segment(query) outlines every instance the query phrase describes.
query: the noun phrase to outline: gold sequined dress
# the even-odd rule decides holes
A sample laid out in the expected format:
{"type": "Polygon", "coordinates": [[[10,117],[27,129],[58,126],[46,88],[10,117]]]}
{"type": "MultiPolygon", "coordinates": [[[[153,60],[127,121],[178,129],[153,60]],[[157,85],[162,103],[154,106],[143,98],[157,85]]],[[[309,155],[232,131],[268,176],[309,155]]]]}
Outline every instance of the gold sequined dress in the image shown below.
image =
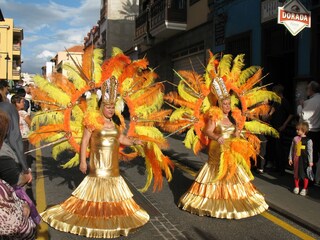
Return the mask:
{"type": "Polygon", "coordinates": [[[117,128],[112,129],[105,129],[93,131],[90,142],[90,172],[73,192],[71,197],[66,200],[62,203],[54,206],[41,213],[42,219],[55,229],[62,231],[94,238],[114,238],[122,235],[127,236],[129,232],[134,230],[142,226],[148,222],[150,216],[132,199],[133,195],[124,180],[119,173],[118,155],[119,143],[119,132],[117,128]]]}
{"type": "Polygon", "coordinates": [[[268,207],[263,196],[253,185],[249,176],[242,165],[236,165],[235,170],[230,178],[227,174],[231,174],[229,166],[226,175],[227,177],[220,180],[216,180],[216,176],[218,173],[221,155],[222,152],[231,151],[231,144],[237,141],[241,141],[236,138],[232,138],[232,134],[234,131],[234,126],[223,126],[221,122],[218,122],[215,131],[221,132],[225,140],[223,148],[217,141],[212,140],[209,145],[208,160],[199,172],[194,182],[187,192],[180,198],[179,205],[182,209],[201,216],[205,215],[218,218],[237,219],[245,218],[259,214],[268,209],[268,207]]]}

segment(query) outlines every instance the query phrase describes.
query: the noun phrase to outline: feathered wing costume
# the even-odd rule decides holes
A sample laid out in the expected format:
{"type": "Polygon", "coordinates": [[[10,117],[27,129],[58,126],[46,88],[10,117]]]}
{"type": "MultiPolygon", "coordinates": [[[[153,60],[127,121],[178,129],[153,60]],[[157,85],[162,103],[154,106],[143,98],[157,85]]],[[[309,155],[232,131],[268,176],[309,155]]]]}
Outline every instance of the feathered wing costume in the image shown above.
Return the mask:
{"type": "Polygon", "coordinates": [[[58,230],[96,238],[112,238],[125,235],[146,223],[149,219],[149,215],[134,202],[132,193],[119,173],[118,161],[120,153],[126,160],[139,155],[145,158],[146,162],[147,182],[141,191],[146,191],[150,185],[154,175],[154,190],[160,190],[162,185],[162,171],[164,171],[167,179],[171,181],[171,169],[173,165],[169,158],[163,155],[161,149],[167,146],[166,140],[154,124],[155,120],[161,121],[169,112],[161,110],[163,99],[163,87],[161,83],[155,83],[156,75],[153,70],[147,68],[148,63],[146,59],[132,61],[122,53],[120,49],[114,48],[113,57],[102,64],[102,52],[98,49],[85,54],[82,68],[74,61],[76,68],[70,65],[64,66],[68,69],[70,81],[62,77],[57,77],[50,82],[40,77],[35,78],[35,82],[38,88],[34,90],[34,100],[42,103],[43,111],[39,112],[33,120],[36,127],[29,138],[31,143],[36,144],[42,141],[51,144],[55,143],[53,150],[55,158],[62,150],[71,149],[76,151],[76,156],[62,167],[72,167],[79,163],[79,149],[84,126],[92,131],[90,155],[90,172],[67,200],[60,204],[52,207],[41,214],[42,219],[58,230]],[[111,130],[103,128],[104,120],[101,112],[97,106],[96,93],[87,101],[80,97],[88,90],[101,87],[103,91],[102,95],[103,99],[107,93],[117,99],[115,107],[123,126],[111,130]],[[127,135],[146,142],[142,145],[133,146],[130,154],[114,152],[114,149],[121,149],[118,139],[125,126],[124,120],[120,114],[125,102],[129,106],[130,120],[127,135]]]}
{"type": "Polygon", "coordinates": [[[208,160],[198,174],[192,186],[180,199],[179,206],[188,211],[201,216],[206,215],[219,218],[239,219],[255,215],[265,211],[268,207],[263,197],[255,188],[250,181],[254,179],[250,169],[250,161],[255,160],[261,143],[255,134],[269,134],[278,137],[278,132],[265,123],[259,120],[259,116],[268,113],[269,107],[265,100],[281,101],[278,96],[262,87],[255,87],[262,80],[262,71],[260,67],[252,66],[243,70],[244,64],[244,54],[239,55],[234,58],[230,54],[223,55],[219,61],[217,55],[210,54],[209,61],[204,76],[191,71],[181,71],[177,73],[180,78],[177,92],[170,92],[164,99],[171,103],[174,110],[168,122],[162,126],[165,130],[174,133],[180,133],[187,130],[184,142],[185,146],[192,149],[197,154],[203,147],[208,147],[208,160]],[[223,117],[223,112],[216,104],[227,96],[231,97],[231,114],[236,123],[233,129],[220,124],[223,117]],[[217,141],[208,139],[202,131],[209,119],[215,122],[226,141],[221,146],[217,141]],[[235,128],[241,132],[241,137],[233,137],[235,128]]]}

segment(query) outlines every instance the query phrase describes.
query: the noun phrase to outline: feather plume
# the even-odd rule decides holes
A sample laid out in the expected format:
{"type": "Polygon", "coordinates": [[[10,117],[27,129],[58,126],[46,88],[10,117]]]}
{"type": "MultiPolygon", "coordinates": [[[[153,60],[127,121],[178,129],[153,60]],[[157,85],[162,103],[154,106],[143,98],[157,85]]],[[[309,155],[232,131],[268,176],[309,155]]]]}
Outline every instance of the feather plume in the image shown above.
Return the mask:
{"type": "Polygon", "coordinates": [[[219,168],[216,176],[213,180],[213,182],[219,181],[219,180],[223,179],[226,175],[229,163],[229,162],[233,160],[230,152],[224,151],[221,152],[219,168]]]}
{"type": "Polygon", "coordinates": [[[144,192],[146,192],[151,184],[153,177],[153,169],[151,165],[150,159],[149,157],[145,157],[146,174],[147,176],[146,182],[144,187],[140,189],[139,190],[139,191],[144,192]]]}
{"type": "Polygon", "coordinates": [[[73,95],[76,91],[76,90],[73,84],[64,76],[60,73],[53,73],[51,76],[51,82],[53,83],[67,94],[69,95],[73,95]]]}
{"type": "Polygon", "coordinates": [[[71,150],[72,148],[68,141],[63,141],[65,142],[62,142],[53,146],[52,149],[52,155],[53,159],[57,160],[58,156],[63,152],[67,150],[71,150]]]}
{"type": "Polygon", "coordinates": [[[212,121],[216,121],[222,119],[223,115],[223,113],[221,109],[218,107],[214,106],[210,108],[206,114],[208,116],[206,117],[212,120],[212,121]]]}
{"type": "Polygon", "coordinates": [[[246,132],[245,137],[249,143],[253,146],[254,149],[257,154],[260,152],[261,141],[260,140],[256,135],[248,133],[247,134],[246,132]]]}
{"type": "Polygon", "coordinates": [[[279,136],[279,134],[275,129],[268,125],[264,123],[258,121],[252,120],[253,121],[249,121],[245,122],[244,128],[251,133],[256,134],[264,134],[276,137],[278,138],[279,136]]]}
{"type": "MultiPolygon", "coordinates": [[[[30,133],[29,138],[29,142],[34,145],[41,142],[41,141],[45,141],[50,137],[57,135],[57,133],[62,132],[63,130],[63,125],[61,124],[52,124],[50,125],[46,125],[42,126],[38,129],[37,130],[30,133]]],[[[61,136],[60,137],[61,139],[61,136]]]]}
{"type": "Polygon", "coordinates": [[[134,100],[136,106],[137,104],[138,106],[143,104],[146,105],[151,105],[157,98],[162,97],[163,97],[163,93],[162,93],[164,89],[162,84],[158,84],[151,86],[147,89],[143,89],[136,93],[131,95],[130,97],[134,100]]]}
{"type": "MultiPolygon", "coordinates": [[[[100,84],[101,84],[101,65],[103,61],[103,49],[94,49],[93,56],[93,77],[92,79],[95,83],[100,84]]],[[[91,75],[90,78],[88,79],[91,79],[91,75]]]]}
{"type": "Polygon", "coordinates": [[[207,144],[208,143],[204,144],[199,140],[198,136],[196,136],[194,141],[193,144],[192,149],[194,153],[195,154],[197,155],[200,151],[201,150],[207,145],[207,144]]]}
{"type": "Polygon", "coordinates": [[[232,60],[232,55],[230,54],[224,54],[219,64],[218,69],[218,74],[220,77],[224,77],[224,76],[228,77],[230,73],[230,71],[232,60]]]}
{"type": "Polygon", "coordinates": [[[209,51],[209,59],[204,76],[205,84],[208,88],[211,84],[212,80],[213,79],[215,78],[217,73],[216,66],[215,62],[216,62],[217,55],[213,55],[211,51],[209,51]]]}
{"type": "Polygon", "coordinates": [[[240,86],[244,84],[247,80],[248,79],[261,67],[255,66],[251,66],[247,68],[241,72],[238,83],[237,87],[238,86],[240,86]]]}
{"type": "Polygon", "coordinates": [[[182,81],[180,81],[180,83],[178,85],[178,92],[181,98],[189,102],[193,103],[197,101],[197,98],[192,90],[182,81]]]}
{"type": "Polygon", "coordinates": [[[50,98],[55,99],[56,102],[64,106],[70,103],[70,96],[68,95],[59,88],[49,82],[45,79],[40,76],[36,75],[33,79],[38,88],[47,93],[50,98]]]}
{"type": "Polygon", "coordinates": [[[175,121],[167,121],[169,122],[159,124],[159,125],[164,131],[171,132],[177,132],[175,133],[180,134],[189,128],[185,127],[189,125],[190,125],[190,121],[186,120],[179,120],[175,121]]]}
{"type": "Polygon", "coordinates": [[[163,135],[160,131],[160,130],[154,127],[140,126],[136,126],[135,131],[136,134],[139,135],[143,135],[156,139],[164,139],[163,135]]]}
{"type": "Polygon", "coordinates": [[[204,81],[201,75],[197,74],[196,72],[190,71],[179,71],[179,73],[189,87],[189,89],[193,91],[195,95],[197,95],[201,94],[201,85],[205,83],[202,82],[204,81]]]}
{"type": "Polygon", "coordinates": [[[230,80],[236,84],[238,79],[239,79],[242,69],[245,65],[244,60],[244,54],[239,54],[234,58],[233,63],[233,65],[230,74],[230,80]]]}
{"type": "Polygon", "coordinates": [[[63,69],[64,69],[68,72],[68,76],[71,80],[76,88],[77,89],[79,90],[85,88],[87,86],[86,82],[82,77],[80,73],[78,71],[75,66],[69,63],[65,63],[64,65],[63,63],[63,69]]]}
{"type": "Polygon", "coordinates": [[[80,158],[78,153],[76,153],[74,157],[73,157],[66,163],[61,165],[62,168],[71,168],[76,166],[79,165],[79,160],[80,158]]]}
{"type": "Polygon", "coordinates": [[[281,102],[281,98],[275,93],[270,91],[264,90],[259,90],[255,91],[251,91],[243,97],[245,97],[246,104],[248,108],[249,108],[254,105],[265,102],[267,100],[278,102],[281,102]]]}
{"type": "Polygon", "coordinates": [[[193,109],[195,108],[195,104],[193,103],[191,103],[183,99],[179,96],[177,92],[170,92],[164,96],[164,100],[165,100],[174,104],[178,106],[182,106],[187,107],[191,109],[193,109]]]}
{"type": "Polygon", "coordinates": [[[261,105],[255,107],[249,110],[248,113],[249,114],[248,117],[251,118],[259,118],[259,116],[263,116],[268,114],[271,108],[270,105],[265,104],[261,104],[261,105]]]}
{"type": "Polygon", "coordinates": [[[32,117],[31,124],[31,128],[32,130],[36,128],[36,126],[54,124],[62,124],[63,122],[63,113],[60,111],[50,111],[42,112],[44,111],[39,111],[32,117]]]}
{"type": "Polygon", "coordinates": [[[247,83],[245,83],[240,86],[240,89],[245,92],[253,88],[257,83],[261,81],[262,71],[261,67],[260,69],[259,67],[256,72],[245,82],[247,83]]]}
{"type": "Polygon", "coordinates": [[[193,127],[191,128],[187,131],[185,139],[184,138],[183,142],[186,148],[191,149],[192,149],[193,144],[195,140],[194,128],[193,127]]]}
{"type": "Polygon", "coordinates": [[[82,59],[82,70],[87,79],[91,79],[92,73],[92,62],[93,48],[88,47],[84,49],[84,51],[82,59]]]}
{"type": "Polygon", "coordinates": [[[170,117],[169,121],[175,121],[181,119],[191,119],[191,116],[193,116],[193,110],[192,110],[188,108],[182,107],[180,108],[179,108],[173,111],[170,117]]]}

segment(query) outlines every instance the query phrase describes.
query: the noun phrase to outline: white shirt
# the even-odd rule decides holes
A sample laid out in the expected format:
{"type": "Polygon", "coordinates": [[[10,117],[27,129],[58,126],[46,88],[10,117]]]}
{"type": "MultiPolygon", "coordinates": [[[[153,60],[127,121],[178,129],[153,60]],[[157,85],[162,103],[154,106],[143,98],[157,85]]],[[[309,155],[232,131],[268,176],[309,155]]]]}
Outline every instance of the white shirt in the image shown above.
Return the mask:
{"type": "Polygon", "coordinates": [[[308,122],[309,126],[309,130],[313,132],[319,132],[320,130],[320,93],[316,93],[313,95],[308,99],[304,101],[303,106],[299,105],[297,111],[299,115],[301,120],[308,122]]]}

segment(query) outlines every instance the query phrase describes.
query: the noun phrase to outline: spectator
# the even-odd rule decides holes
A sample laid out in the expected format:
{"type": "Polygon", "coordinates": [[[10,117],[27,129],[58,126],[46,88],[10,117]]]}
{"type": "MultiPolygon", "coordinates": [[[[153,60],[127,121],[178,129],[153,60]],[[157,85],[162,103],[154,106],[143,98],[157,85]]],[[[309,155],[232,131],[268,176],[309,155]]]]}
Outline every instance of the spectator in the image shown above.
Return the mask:
{"type": "Polygon", "coordinates": [[[13,188],[7,183],[4,180],[0,179],[0,205],[4,207],[0,207],[0,239],[15,239],[34,240],[36,232],[36,225],[30,216],[30,209],[27,203],[23,200],[18,197],[15,192],[13,188]]]}
{"type": "Polygon", "coordinates": [[[0,96],[0,110],[1,110],[6,113],[10,120],[9,125],[5,139],[5,143],[12,149],[14,153],[14,157],[15,161],[19,164],[22,170],[28,177],[28,183],[32,182],[32,177],[31,170],[28,165],[24,154],[23,147],[23,143],[22,138],[19,127],[19,116],[18,112],[12,104],[8,102],[4,102],[1,93],[0,96]]]}
{"type": "Polygon", "coordinates": [[[7,81],[3,80],[1,80],[0,83],[0,94],[2,97],[2,101],[6,102],[10,102],[9,101],[7,97],[8,93],[9,95],[9,89],[8,91],[9,86],[7,81]]]}
{"type": "Polygon", "coordinates": [[[319,158],[320,140],[320,84],[315,81],[311,81],[307,87],[307,93],[308,99],[302,102],[297,108],[297,112],[300,117],[300,121],[306,121],[309,126],[309,131],[307,135],[312,140],[313,144],[313,171],[315,175],[317,171],[316,167],[319,158]]]}
{"type": "Polygon", "coordinates": [[[40,221],[40,217],[34,205],[21,186],[25,185],[28,181],[29,178],[27,174],[20,174],[20,170],[18,165],[11,156],[15,153],[8,147],[4,141],[9,125],[9,118],[5,112],[0,111],[0,123],[1,127],[0,132],[0,160],[1,164],[0,173],[0,206],[1,204],[0,213],[0,235],[6,239],[35,239],[35,227],[40,221]]]}
{"type": "Polygon", "coordinates": [[[308,122],[299,122],[296,127],[297,136],[293,139],[290,150],[289,157],[289,165],[294,165],[294,181],[295,187],[293,191],[295,194],[299,194],[299,179],[303,179],[303,188],[299,195],[306,196],[309,181],[308,176],[307,169],[313,166],[312,151],[312,140],[306,136],[309,129],[308,122]]]}
{"type": "Polygon", "coordinates": [[[28,84],[26,85],[25,85],[24,89],[26,93],[25,95],[25,99],[29,102],[30,106],[30,107],[31,112],[33,107],[34,108],[33,104],[34,106],[34,104],[32,100],[31,90],[31,86],[28,84]]]}
{"type": "Polygon", "coordinates": [[[23,141],[24,145],[24,152],[28,151],[29,147],[28,135],[29,135],[31,123],[31,118],[29,113],[25,111],[25,107],[24,109],[25,103],[24,98],[18,94],[14,95],[13,95],[11,99],[11,103],[15,106],[19,114],[19,126],[23,141]]]}
{"type": "Polygon", "coordinates": [[[294,117],[294,110],[292,106],[287,99],[283,96],[284,88],[281,84],[276,84],[271,90],[276,93],[281,99],[281,103],[273,102],[269,113],[268,120],[272,127],[276,129],[279,133],[280,137],[278,138],[269,138],[268,145],[268,153],[272,152],[272,156],[269,156],[269,161],[272,157],[273,161],[273,168],[281,173],[279,174],[284,176],[287,162],[286,160],[289,152],[290,144],[292,138],[289,126],[291,122],[294,117]],[[290,140],[287,142],[288,135],[290,140]]]}
{"type": "Polygon", "coordinates": [[[31,110],[31,106],[30,101],[26,99],[26,92],[24,88],[21,88],[17,90],[17,94],[20,95],[21,98],[23,98],[24,104],[24,109],[30,116],[31,110]]]}

